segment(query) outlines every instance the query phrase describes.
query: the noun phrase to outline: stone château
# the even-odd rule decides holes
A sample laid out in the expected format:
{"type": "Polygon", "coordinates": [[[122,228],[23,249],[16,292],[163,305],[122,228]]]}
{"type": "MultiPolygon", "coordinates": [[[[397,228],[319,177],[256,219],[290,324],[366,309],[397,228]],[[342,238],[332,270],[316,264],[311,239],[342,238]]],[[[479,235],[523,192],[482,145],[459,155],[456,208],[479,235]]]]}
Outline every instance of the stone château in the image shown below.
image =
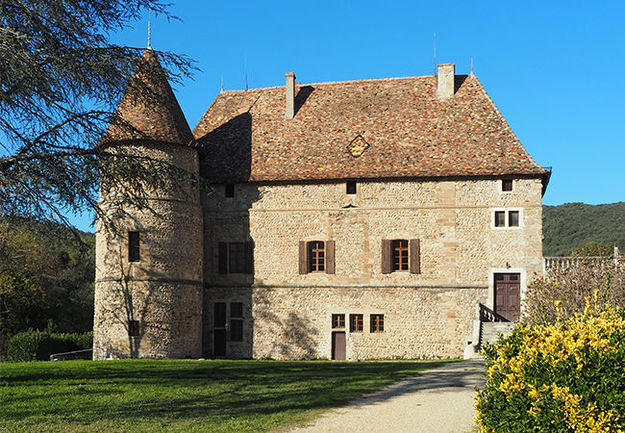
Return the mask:
{"type": "MultiPolygon", "coordinates": [[[[301,359],[321,358],[348,359],[459,357],[471,341],[479,303],[512,322],[519,318],[522,293],[532,275],[542,272],[542,199],[550,172],[533,161],[474,75],[456,75],[454,64],[439,65],[435,76],[298,84],[293,73],[286,73],[286,86],[220,93],[191,132],[154,51],[147,49],[141,62],[161,72],[147,75],[140,66],[133,77],[159,96],[157,104],[142,103],[130,86],[116,114],[141,133],[130,133],[111,124],[102,145],[132,148],[132,152],[165,161],[197,175],[214,187],[209,194],[190,184],[184,194],[165,188],[153,191],[150,201],[155,211],[127,209],[121,233],[111,234],[103,220],[98,220],[94,358],[149,357],[194,358],[205,357],[301,359]]],[[[108,191],[101,191],[101,202],[105,209],[108,191]]]]}

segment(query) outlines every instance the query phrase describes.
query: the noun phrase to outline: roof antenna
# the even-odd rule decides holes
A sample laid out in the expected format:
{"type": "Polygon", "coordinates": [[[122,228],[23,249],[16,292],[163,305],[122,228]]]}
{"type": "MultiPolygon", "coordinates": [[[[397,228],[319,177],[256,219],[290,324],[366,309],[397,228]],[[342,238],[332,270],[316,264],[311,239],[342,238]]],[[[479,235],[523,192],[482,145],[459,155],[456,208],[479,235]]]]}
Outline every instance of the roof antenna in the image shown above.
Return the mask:
{"type": "Polygon", "coordinates": [[[475,75],[473,73],[473,57],[471,57],[470,60],[470,74],[471,76],[475,75]]]}
{"type": "Polygon", "coordinates": [[[148,49],[152,49],[151,44],[151,9],[149,9],[148,24],[148,42],[147,47],[148,49]]]}
{"type": "Polygon", "coordinates": [[[224,90],[223,83],[223,74],[221,77],[221,83],[220,92],[221,94],[224,90]]]}
{"type": "Polygon", "coordinates": [[[434,73],[436,74],[437,69],[436,48],[436,34],[434,31],[434,73]]]}
{"type": "Polygon", "coordinates": [[[244,54],[244,62],[245,80],[245,89],[247,92],[248,88],[248,80],[247,67],[246,54],[244,54]]]}

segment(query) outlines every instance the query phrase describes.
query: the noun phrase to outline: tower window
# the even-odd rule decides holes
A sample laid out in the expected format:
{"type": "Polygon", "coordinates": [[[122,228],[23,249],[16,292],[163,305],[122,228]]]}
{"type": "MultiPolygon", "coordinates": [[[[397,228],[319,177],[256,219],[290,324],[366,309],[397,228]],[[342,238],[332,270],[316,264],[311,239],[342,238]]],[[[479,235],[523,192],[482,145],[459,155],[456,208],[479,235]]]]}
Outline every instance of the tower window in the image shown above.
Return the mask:
{"type": "Polygon", "coordinates": [[[135,320],[130,320],[129,323],[128,329],[128,333],[130,337],[137,337],[140,335],[139,330],[139,321],[135,320]]]}
{"type": "Polygon", "coordinates": [[[408,244],[408,240],[392,240],[393,260],[393,271],[409,271],[409,266],[408,257],[409,251],[408,244]]]}
{"type": "Polygon", "coordinates": [[[136,231],[129,231],[128,234],[128,262],[140,262],[140,232],[136,231]]]}
{"type": "Polygon", "coordinates": [[[346,184],[346,194],[351,195],[352,195],[356,194],[357,190],[357,182],[355,181],[347,181],[346,184]]]}
{"type": "Polygon", "coordinates": [[[509,192],[513,191],[513,180],[511,179],[503,179],[502,182],[502,191],[505,192],[509,192]]]}
{"type": "Polygon", "coordinates": [[[229,198],[233,198],[234,196],[234,184],[226,184],[225,187],[225,197],[229,198]]]}

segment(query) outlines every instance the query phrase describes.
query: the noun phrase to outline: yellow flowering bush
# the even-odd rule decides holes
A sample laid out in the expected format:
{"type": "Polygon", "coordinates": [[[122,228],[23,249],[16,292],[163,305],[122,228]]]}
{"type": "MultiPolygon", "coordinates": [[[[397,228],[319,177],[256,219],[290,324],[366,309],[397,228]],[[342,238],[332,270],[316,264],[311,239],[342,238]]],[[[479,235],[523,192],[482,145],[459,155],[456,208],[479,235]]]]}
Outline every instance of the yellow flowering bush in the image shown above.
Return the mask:
{"type": "Polygon", "coordinates": [[[486,359],[487,381],[483,390],[478,392],[476,399],[476,420],[482,433],[571,432],[625,432],[625,311],[621,308],[606,307],[599,310],[588,301],[584,312],[575,314],[567,319],[546,324],[518,325],[510,336],[500,340],[497,344],[485,347],[483,351],[486,359]]]}

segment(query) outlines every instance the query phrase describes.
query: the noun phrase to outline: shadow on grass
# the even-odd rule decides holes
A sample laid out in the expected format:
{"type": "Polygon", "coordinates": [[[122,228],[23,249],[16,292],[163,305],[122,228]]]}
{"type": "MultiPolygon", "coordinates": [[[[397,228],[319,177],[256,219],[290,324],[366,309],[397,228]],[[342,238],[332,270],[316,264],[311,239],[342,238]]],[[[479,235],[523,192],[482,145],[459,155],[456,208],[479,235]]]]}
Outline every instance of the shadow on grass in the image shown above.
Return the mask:
{"type": "MultiPolygon", "coordinates": [[[[123,361],[11,364],[0,365],[0,393],[3,403],[0,413],[0,419],[19,421],[31,416],[41,416],[84,424],[109,419],[170,418],[175,419],[249,417],[336,407],[364,394],[370,393],[405,376],[414,375],[419,371],[440,366],[441,362],[376,362],[342,363],[318,361],[307,362],[259,361],[142,361],[123,361]]],[[[462,372],[452,372],[436,375],[425,372],[428,378],[405,388],[402,392],[411,392],[418,389],[448,387],[451,381],[462,381],[462,372]]],[[[396,396],[396,392],[376,396],[380,400],[396,396]]]]}

